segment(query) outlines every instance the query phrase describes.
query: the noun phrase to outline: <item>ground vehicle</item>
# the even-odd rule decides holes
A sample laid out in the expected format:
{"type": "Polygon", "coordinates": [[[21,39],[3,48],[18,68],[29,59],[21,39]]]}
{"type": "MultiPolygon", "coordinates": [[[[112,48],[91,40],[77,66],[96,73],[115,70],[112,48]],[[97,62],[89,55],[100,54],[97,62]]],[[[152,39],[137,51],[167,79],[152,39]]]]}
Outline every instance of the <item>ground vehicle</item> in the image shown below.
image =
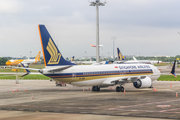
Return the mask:
{"type": "Polygon", "coordinates": [[[66,86],[66,83],[60,82],[56,82],[58,81],[55,82],[56,86],[66,86]]]}

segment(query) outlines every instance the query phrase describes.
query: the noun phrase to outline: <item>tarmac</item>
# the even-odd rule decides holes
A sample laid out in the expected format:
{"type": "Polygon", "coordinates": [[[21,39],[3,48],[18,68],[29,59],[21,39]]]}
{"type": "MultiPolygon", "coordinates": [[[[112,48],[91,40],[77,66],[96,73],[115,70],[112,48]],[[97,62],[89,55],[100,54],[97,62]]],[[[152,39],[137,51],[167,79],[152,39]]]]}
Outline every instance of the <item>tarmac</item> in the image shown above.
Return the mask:
{"type": "Polygon", "coordinates": [[[176,81],[158,81],[153,83],[154,88],[138,89],[134,88],[131,83],[124,85],[125,93],[121,92],[115,92],[115,86],[112,87],[102,88],[100,92],[92,92],[90,87],[79,87],[68,85],[65,87],[56,86],[54,81],[44,80],[19,80],[20,84],[15,84],[16,80],[0,80],[0,120],[7,119],[21,120],[22,119],[35,119],[41,120],[52,119],[59,119],[59,118],[68,120],[69,119],[85,119],[89,120],[94,119],[113,119],[111,120],[118,119],[129,120],[133,119],[144,120],[158,119],[156,120],[167,119],[180,119],[180,94],[176,97],[176,93],[180,93],[180,86],[180,82],[176,81]]]}

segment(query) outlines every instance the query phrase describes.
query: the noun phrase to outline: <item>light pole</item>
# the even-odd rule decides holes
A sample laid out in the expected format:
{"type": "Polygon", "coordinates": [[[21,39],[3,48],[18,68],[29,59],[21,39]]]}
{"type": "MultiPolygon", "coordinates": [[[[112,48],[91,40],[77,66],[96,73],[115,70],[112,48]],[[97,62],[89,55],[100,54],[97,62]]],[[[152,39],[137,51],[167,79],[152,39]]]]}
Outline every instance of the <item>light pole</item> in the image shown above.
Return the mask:
{"type": "Polygon", "coordinates": [[[117,38],[115,37],[110,38],[113,40],[113,62],[114,60],[114,40],[117,38]]]}
{"type": "Polygon", "coordinates": [[[30,57],[31,59],[32,52],[31,50],[30,53],[30,57]]]}
{"type": "Polygon", "coordinates": [[[86,50],[85,53],[85,61],[87,61],[86,56],[86,50]]]}
{"type": "Polygon", "coordinates": [[[95,2],[90,2],[90,6],[96,6],[96,63],[99,63],[99,6],[105,6],[106,2],[102,3],[101,4],[100,0],[96,0],[95,2]]]}

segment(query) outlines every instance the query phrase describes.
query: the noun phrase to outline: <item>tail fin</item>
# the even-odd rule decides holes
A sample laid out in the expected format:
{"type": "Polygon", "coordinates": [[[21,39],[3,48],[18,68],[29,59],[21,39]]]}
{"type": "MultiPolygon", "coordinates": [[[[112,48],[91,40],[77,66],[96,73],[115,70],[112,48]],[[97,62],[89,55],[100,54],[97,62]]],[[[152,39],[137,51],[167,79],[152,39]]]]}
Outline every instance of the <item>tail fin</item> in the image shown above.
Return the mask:
{"type": "Polygon", "coordinates": [[[133,56],[134,61],[137,61],[137,59],[133,56]]]}
{"type": "Polygon", "coordinates": [[[118,47],[117,49],[118,61],[123,60],[125,60],[125,57],[123,56],[122,55],[118,47]]]}
{"type": "Polygon", "coordinates": [[[71,62],[74,61],[74,57],[75,59],[74,55],[71,59],[71,62]]]}
{"type": "Polygon", "coordinates": [[[94,59],[92,58],[89,60],[92,61],[94,59]]]}
{"type": "Polygon", "coordinates": [[[39,51],[39,52],[35,58],[35,60],[36,62],[40,61],[40,57],[41,51],[39,51]]]}
{"type": "Polygon", "coordinates": [[[70,65],[77,65],[75,64],[65,60],[57,47],[49,33],[44,25],[38,25],[40,37],[42,48],[44,60],[45,66],[55,66],[70,65]]]}
{"type": "Polygon", "coordinates": [[[92,45],[91,43],[91,47],[96,47],[96,45],[92,45]]]}

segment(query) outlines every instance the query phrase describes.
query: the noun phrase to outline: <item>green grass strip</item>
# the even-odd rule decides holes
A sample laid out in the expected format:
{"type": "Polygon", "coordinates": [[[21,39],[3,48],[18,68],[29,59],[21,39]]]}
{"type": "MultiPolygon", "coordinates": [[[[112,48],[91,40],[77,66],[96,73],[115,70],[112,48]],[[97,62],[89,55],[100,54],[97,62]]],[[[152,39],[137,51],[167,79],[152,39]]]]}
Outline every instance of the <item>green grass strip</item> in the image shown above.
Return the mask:
{"type": "MultiPolygon", "coordinates": [[[[21,79],[26,79],[24,80],[29,79],[34,79],[32,80],[40,79],[44,79],[48,80],[52,79],[48,77],[43,75],[28,75],[23,77],[22,78],[20,74],[19,77],[21,79]]],[[[16,75],[2,74],[0,75],[0,79],[16,79],[16,75]]]]}
{"type": "Polygon", "coordinates": [[[178,74],[176,79],[173,75],[162,75],[156,80],[161,81],[180,81],[180,74],[179,76],[178,74]]]}
{"type": "MultiPolygon", "coordinates": [[[[173,75],[162,75],[156,80],[161,81],[180,81],[180,74],[179,76],[178,74],[176,79],[173,75]]],[[[48,80],[52,79],[48,77],[43,75],[28,75],[22,78],[20,74],[19,77],[21,79],[26,79],[24,80],[29,79],[34,79],[32,80],[40,79],[44,79],[48,80]]],[[[0,79],[16,79],[16,75],[4,74],[0,74],[0,79]]]]}

